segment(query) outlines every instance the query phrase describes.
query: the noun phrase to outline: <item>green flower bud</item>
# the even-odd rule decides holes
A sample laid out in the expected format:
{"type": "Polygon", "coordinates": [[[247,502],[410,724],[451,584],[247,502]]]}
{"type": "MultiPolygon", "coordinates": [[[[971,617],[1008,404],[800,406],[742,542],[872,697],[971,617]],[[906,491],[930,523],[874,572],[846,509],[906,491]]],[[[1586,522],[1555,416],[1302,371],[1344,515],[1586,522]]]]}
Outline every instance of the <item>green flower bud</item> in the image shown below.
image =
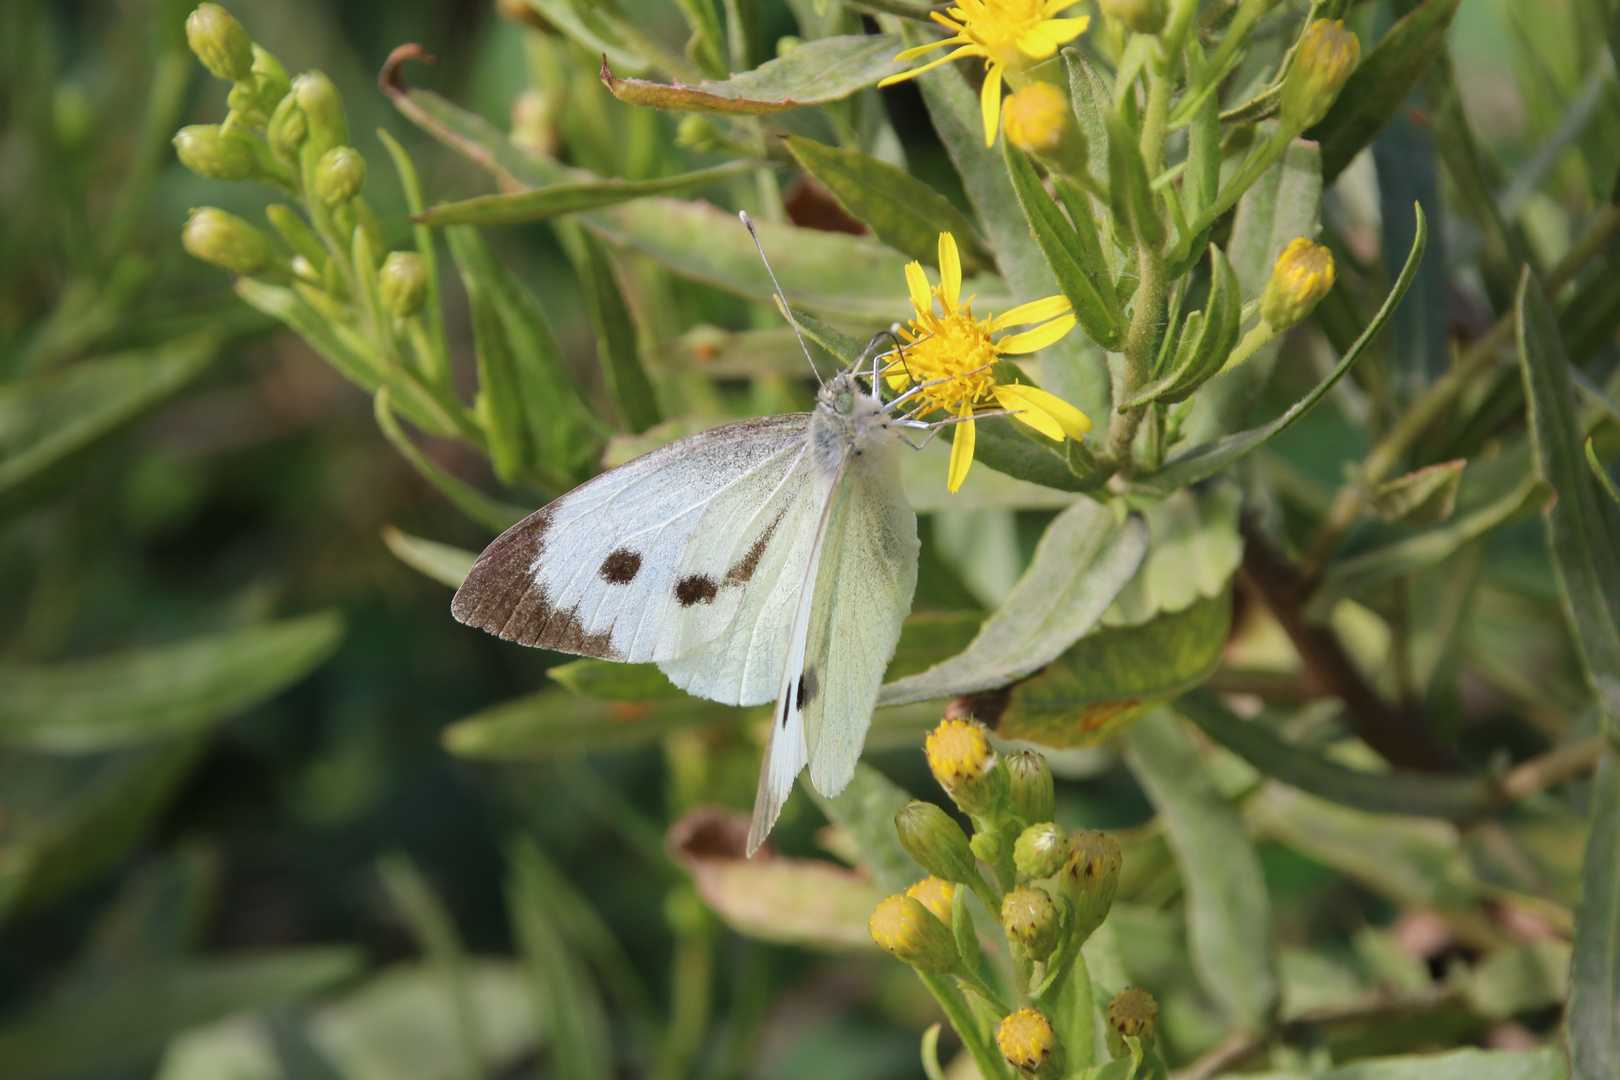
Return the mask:
{"type": "Polygon", "coordinates": [[[1127,1035],[1138,1038],[1144,1058],[1150,1053],[1156,1033],[1157,1007],[1153,997],[1143,989],[1133,987],[1125,989],[1112,998],[1106,1010],[1107,1039],[1110,1052],[1116,1059],[1128,1056],[1128,1048],[1123,1040],[1127,1035]]]}
{"type": "Polygon", "coordinates": [[[396,251],[388,255],[379,272],[379,295],[384,308],[394,315],[402,318],[414,315],[423,307],[427,291],[427,274],[422,256],[415,252],[396,251]]]}
{"type": "Polygon", "coordinates": [[[907,888],[906,895],[921,902],[943,925],[950,926],[954,920],[954,904],[956,892],[959,887],[939,877],[930,875],[907,888]]]}
{"type": "Polygon", "coordinates": [[[193,210],[182,234],[183,247],[193,256],[236,274],[247,275],[258,273],[270,265],[275,255],[266,237],[248,222],[217,208],[206,207],[193,210]]]}
{"type": "Polygon", "coordinates": [[[997,1047],[1011,1066],[1023,1077],[1029,1080],[1054,1080],[1062,1075],[1064,1058],[1063,1048],[1050,1021],[1039,1011],[1027,1008],[1018,1010],[1004,1018],[998,1026],[996,1037],[997,1047]]]}
{"type": "Polygon", "coordinates": [[[1045,961],[1051,954],[1058,941],[1060,926],[1059,914],[1053,898],[1042,888],[1030,886],[1009,891],[1003,899],[1000,915],[1002,924],[1013,947],[1025,956],[1034,961],[1045,961]]]}
{"type": "Polygon", "coordinates": [[[308,135],[308,123],[304,113],[298,106],[296,96],[289,91],[277,105],[269,118],[266,135],[267,141],[272,151],[277,157],[291,165],[296,164],[300,148],[308,135]]]}
{"type": "Polygon", "coordinates": [[[956,968],[959,960],[955,939],[949,928],[932,914],[922,902],[909,896],[893,895],[881,902],[870,917],[869,930],[875,942],[898,958],[923,972],[944,973],[956,968]]]}
{"type": "Polygon", "coordinates": [[[716,124],[709,117],[696,113],[685,113],[677,125],[676,143],[679,147],[701,150],[711,150],[723,145],[724,138],[716,124]]]}
{"type": "Polygon", "coordinates": [[[331,80],[320,71],[310,71],[299,75],[292,83],[292,93],[308,124],[308,147],[311,153],[318,156],[335,147],[348,145],[349,141],[348,125],[341,97],[331,80]]]}
{"type": "Polygon", "coordinates": [[[277,105],[290,91],[290,83],[282,64],[271,54],[256,44],[252,46],[254,59],[251,76],[236,83],[227,96],[227,103],[242,123],[254,128],[263,128],[277,105]]]}
{"type": "Polygon", "coordinates": [[[1015,811],[1028,824],[1053,821],[1055,811],[1054,779],[1044,756],[1032,750],[1020,750],[1008,756],[1005,760],[1009,778],[1009,791],[1015,811]]]}
{"type": "Polygon", "coordinates": [[[1069,844],[1066,832],[1049,821],[1029,826],[1020,835],[1015,843],[1014,860],[1017,871],[1023,877],[1029,879],[1042,879],[1056,874],[1063,866],[1069,851],[1069,844]]]}
{"type": "Polygon", "coordinates": [[[1099,5],[1104,14],[1117,19],[1133,32],[1147,34],[1157,34],[1163,27],[1167,18],[1167,5],[1165,0],[1099,0],[1099,5]]]}
{"type": "Polygon", "coordinates": [[[212,180],[237,181],[251,178],[258,172],[256,156],[251,142],[252,136],[238,128],[223,128],[219,125],[192,125],[180,129],[171,141],[182,164],[198,175],[212,180]]]}
{"type": "Polygon", "coordinates": [[[1335,278],[1335,265],[1330,251],[1324,246],[1301,237],[1291,240],[1279,256],[1261,298],[1260,317],[1275,330],[1280,332],[1291,328],[1305,319],[1332,288],[1335,278]]]}
{"type": "Polygon", "coordinates": [[[969,845],[972,853],[979,859],[989,864],[997,864],[1003,851],[1002,839],[999,833],[987,831],[979,831],[974,833],[969,845]]]}
{"type": "Polygon", "coordinates": [[[1007,772],[989,743],[987,728],[972,720],[946,719],[926,738],[925,751],[932,773],[954,802],[966,813],[978,819],[995,819],[1005,810],[1009,785],[1007,772]]]}
{"type": "Polygon", "coordinates": [[[252,42],[239,22],[223,8],[213,3],[202,3],[186,19],[186,33],[189,46],[200,61],[217,78],[228,81],[244,80],[250,75],[254,59],[252,42]]]}
{"type": "Polygon", "coordinates": [[[1105,921],[1116,891],[1122,859],[1117,843],[1101,831],[1091,830],[1075,834],[1070,841],[1070,850],[1059,877],[1060,889],[1074,907],[1074,932],[1081,943],[1105,921]]]}
{"type": "Polygon", "coordinates": [[[353,147],[341,146],[327,150],[318,161],[314,175],[314,191],[328,208],[335,208],[349,202],[358,194],[365,179],[366,169],[363,157],[353,147]]]}
{"type": "Polygon", "coordinates": [[[1293,131],[1302,131],[1320,121],[1328,112],[1357,63],[1360,49],[1359,40],[1354,33],[1345,29],[1342,20],[1319,19],[1310,24],[1301,35],[1283,84],[1280,111],[1283,126],[1293,131]]]}
{"type": "Polygon", "coordinates": [[[901,845],[928,872],[947,881],[961,884],[971,884],[978,871],[967,836],[960,826],[941,807],[919,800],[911,800],[896,814],[895,822],[901,845]]]}

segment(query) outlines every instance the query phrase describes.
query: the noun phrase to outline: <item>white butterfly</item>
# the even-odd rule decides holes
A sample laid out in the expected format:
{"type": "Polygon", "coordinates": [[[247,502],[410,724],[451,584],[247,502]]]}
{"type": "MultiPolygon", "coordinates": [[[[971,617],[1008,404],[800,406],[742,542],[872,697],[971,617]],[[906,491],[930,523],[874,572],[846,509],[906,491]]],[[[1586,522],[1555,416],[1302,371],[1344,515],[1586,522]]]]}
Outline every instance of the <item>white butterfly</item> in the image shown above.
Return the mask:
{"type": "Polygon", "coordinates": [[[815,790],[833,797],[849,783],[865,739],[878,689],[913,598],[918,558],[917,520],[902,491],[898,457],[903,428],[937,428],[899,410],[925,383],[886,403],[881,396],[881,355],[863,372],[860,361],[822,386],[813,412],[746,420],[685,437],[593,478],[510,528],[484,551],[453,598],[455,618],[522,644],[617,661],[656,664],[675,685],[697,696],[739,706],[776,702],[747,844],[751,855],[772,828],[797,776],[807,763],[815,790]]]}

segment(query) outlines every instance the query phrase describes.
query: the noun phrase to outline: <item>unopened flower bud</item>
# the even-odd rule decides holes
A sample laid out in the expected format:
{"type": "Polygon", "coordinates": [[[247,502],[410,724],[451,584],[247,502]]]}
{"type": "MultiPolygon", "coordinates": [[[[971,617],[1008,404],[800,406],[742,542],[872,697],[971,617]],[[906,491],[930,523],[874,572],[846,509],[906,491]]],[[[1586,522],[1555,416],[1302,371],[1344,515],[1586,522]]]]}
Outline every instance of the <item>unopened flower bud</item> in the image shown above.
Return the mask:
{"type": "Polygon", "coordinates": [[[1016,840],[1014,851],[1014,864],[1020,876],[1029,879],[1042,879],[1056,874],[1063,866],[1069,851],[1068,837],[1065,830],[1048,821],[1027,827],[1016,840]]]}
{"type": "Polygon", "coordinates": [[[915,883],[906,890],[906,895],[919,901],[946,926],[950,926],[954,920],[954,901],[958,886],[939,877],[931,875],[915,883]]]}
{"type": "Polygon", "coordinates": [[[997,1047],[1008,1062],[1023,1077],[1033,1080],[1048,1080],[1063,1075],[1063,1050],[1052,1024],[1040,1011],[1026,1008],[1018,1010],[1004,1018],[999,1025],[996,1034],[997,1047]]]}
{"type": "Polygon", "coordinates": [[[223,8],[213,3],[202,3],[186,19],[186,32],[188,44],[196,56],[211,73],[221,80],[234,81],[246,79],[251,73],[253,61],[252,42],[239,22],[223,8]]]}
{"type": "Polygon", "coordinates": [[[869,930],[875,942],[898,958],[923,972],[940,973],[949,971],[957,966],[959,958],[953,933],[921,901],[907,895],[893,895],[881,902],[870,917],[869,930]]]}
{"type": "Polygon", "coordinates": [[[970,850],[980,860],[992,865],[998,864],[1004,849],[1000,833],[993,831],[976,831],[970,842],[970,850]]]}
{"type": "Polygon", "coordinates": [[[394,315],[402,318],[414,315],[423,307],[427,290],[427,274],[422,256],[417,252],[395,251],[386,257],[379,272],[379,296],[384,308],[394,315]]]}
{"type": "Polygon", "coordinates": [[[722,145],[724,140],[719,128],[709,117],[696,113],[685,113],[677,125],[676,143],[680,147],[699,150],[710,150],[722,145]]]}
{"type": "Polygon", "coordinates": [[[1280,110],[1282,124],[1293,131],[1302,131],[1320,121],[1332,106],[1344,84],[1356,66],[1360,50],[1359,40],[1353,32],[1345,29],[1343,21],[1320,19],[1311,23],[1302,34],[1295,49],[1291,65],[1283,83],[1280,110]]]}
{"type": "Polygon", "coordinates": [[[973,817],[993,817],[1001,810],[1008,791],[1008,774],[988,741],[986,728],[971,720],[947,719],[928,735],[925,746],[926,757],[934,777],[962,810],[973,817]]]}
{"type": "Polygon", "coordinates": [[[266,139],[272,151],[276,156],[290,165],[297,162],[300,149],[308,135],[308,120],[298,105],[296,95],[289,91],[281,100],[272,113],[267,125],[266,139]]]}
{"type": "Polygon", "coordinates": [[[958,884],[970,884],[978,871],[966,834],[953,818],[937,805],[919,800],[911,800],[896,813],[895,821],[900,843],[916,862],[933,875],[958,884]]]}
{"type": "Polygon", "coordinates": [[[328,208],[335,208],[352,200],[359,192],[365,179],[366,169],[364,159],[357,150],[347,146],[340,146],[327,150],[319,159],[314,172],[314,192],[328,208]]]}
{"type": "Polygon", "coordinates": [[[1116,891],[1122,858],[1117,843],[1101,831],[1091,830],[1074,835],[1070,841],[1070,850],[1059,879],[1061,890],[1073,906],[1074,932],[1082,942],[1105,921],[1116,891]]]}
{"type": "Polygon", "coordinates": [[[260,272],[270,264],[274,256],[268,241],[262,233],[246,221],[217,208],[205,207],[193,211],[182,233],[182,245],[191,255],[236,274],[248,275],[260,272]]]}
{"type": "Polygon", "coordinates": [[[205,178],[224,181],[238,181],[252,178],[257,171],[257,161],[251,141],[254,137],[238,128],[223,128],[219,125],[191,125],[180,129],[172,139],[178,158],[189,170],[205,178]]]}
{"type": "Polygon", "coordinates": [[[1133,32],[1156,35],[1164,26],[1167,16],[1167,5],[1165,0],[1099,0],[1099,5],[1104,14],[1117,19],[1133,32]]]}
{"type": "Polygon", "coordinates": [[[1009,791],[1015,811],[1027,825],[1052,821],[1055,813],[1055,799],[1054,780],[1045,756],[1035,751],[1025,749],[1008,755],[1005,760],[1009,778],[1009,791]]]}
{"type": "Polygon", "coordinates": [[[1032,886],[1010,890],[1003,899],[1000,915],[1002,924],[1013,947],[1031,960],[1044,961],[1051,955],[1059,937],[1060,921],[1056,903],[1044,889],[1032,886]]]}
{"type": "Polygon", "coordinates": [[[1050,169],[1073,175],[1084,171],[1087,163],[1087,145],[1074,119],[1071,106],[1063,92],[1047,82],[1033,79],[1029,84],[1009,96],[1003,106],[1003,127],[1007,138],[1013,146],[1037,158],[1050,169]]]}
{"type": "Polygon", "coordinates": [[[1277,332],[1286,331],[1304,320],[1332,288],[1335,278],[1335,265],[1330,251],[1324,246],[1301,237],[1291,240],[1279,256],[1261,298],[1260,317],[1277,332]]]}
{"type": "Polygon", "coordinates": [[[290,82],[284,68],[275,56],[254,43],[252,50],[254,59],[250,76],[236,83],[227,96],[227,103],[243,123],[255,128],[263,127],[278,104],[290,90],[290,82]]]}
{"type": "Polygon", "coordinates": [[[1153,997],[1146,991],[1132,986],[1114,995],[1106,1009],[1107,1037],[1110,1052],[1116,1059],[1128,1056],[1128,1049],[1124,1040],[1127,1035],[1138,1039],[1144,1058],[1150,1053],[1156,1033],[1157,1019],[1157,1007],[1153,997]]]}
{"type": "Polygon", "coordinates": [[[349,143],[347,119],[340,95],[331,80],[320,71],[310,71],[299,75],[292,83],[292,90],[299,108],[307,119],[309,148],[313,155],[321,155],[333,147],[344,146],[349,143]]]}

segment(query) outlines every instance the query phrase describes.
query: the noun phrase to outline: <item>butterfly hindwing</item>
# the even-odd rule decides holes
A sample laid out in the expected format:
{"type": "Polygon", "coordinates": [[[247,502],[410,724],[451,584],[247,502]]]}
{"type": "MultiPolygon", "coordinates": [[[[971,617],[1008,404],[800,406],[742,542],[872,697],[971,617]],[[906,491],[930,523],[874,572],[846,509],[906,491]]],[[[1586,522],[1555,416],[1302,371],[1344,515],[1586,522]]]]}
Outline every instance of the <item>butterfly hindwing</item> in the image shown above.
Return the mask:
{"type": "Polygon", "coordinates": [[[730,548],[689,552],[689,543],[710,507],[738,487],[773,490],[800,457],[809,415],[791,414],[739,422],[679,440],[602,474],[552,502],[502,535],[481,555],[454,598],[452,611],[460,621],[527,645],[626,662],[669,660],[721,632],[740,601],[741,587],[725,583],[730,548]]]}

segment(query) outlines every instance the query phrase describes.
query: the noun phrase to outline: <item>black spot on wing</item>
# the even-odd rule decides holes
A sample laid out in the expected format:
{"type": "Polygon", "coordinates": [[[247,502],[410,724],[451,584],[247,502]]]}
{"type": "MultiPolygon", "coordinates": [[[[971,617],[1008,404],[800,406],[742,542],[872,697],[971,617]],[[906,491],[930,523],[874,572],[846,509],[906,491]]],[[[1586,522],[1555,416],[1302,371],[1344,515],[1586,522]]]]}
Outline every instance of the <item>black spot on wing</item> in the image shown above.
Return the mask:
{"type": "Polygon", "coordinates": [[[796,701],[795,706],[799,711],[803,711],[809,703],[813,701],[819,692],[819,687],[815,672],[811,669],[806,669],[800,676],[797,684],[796,701]]]}
{"type": "Polygon", "coordinates": [[[712,602],[718,591],[718,585],[712,577],[702,574],[692,574],[679,580],[675,588],[675,597],[682,607],[689,607],[695,604],[712,602]]]}
{"type": "Polygon", "coordinates": [[[609,554],[602,563],[599,570],[601,577],[609,583],[618,584],[626,584],[632,582],[638,574],[642,564],[642,555],[619,547],[609,554]]]}
{"type": "Polygon", "coordinates": [[[725,573],[722,584],[730,586],[740,586],[750,581],[757,569],[759,563],[780,521],[780,514],[778,519],[770,525],[750,547],[741,559],[725,573]]]}

